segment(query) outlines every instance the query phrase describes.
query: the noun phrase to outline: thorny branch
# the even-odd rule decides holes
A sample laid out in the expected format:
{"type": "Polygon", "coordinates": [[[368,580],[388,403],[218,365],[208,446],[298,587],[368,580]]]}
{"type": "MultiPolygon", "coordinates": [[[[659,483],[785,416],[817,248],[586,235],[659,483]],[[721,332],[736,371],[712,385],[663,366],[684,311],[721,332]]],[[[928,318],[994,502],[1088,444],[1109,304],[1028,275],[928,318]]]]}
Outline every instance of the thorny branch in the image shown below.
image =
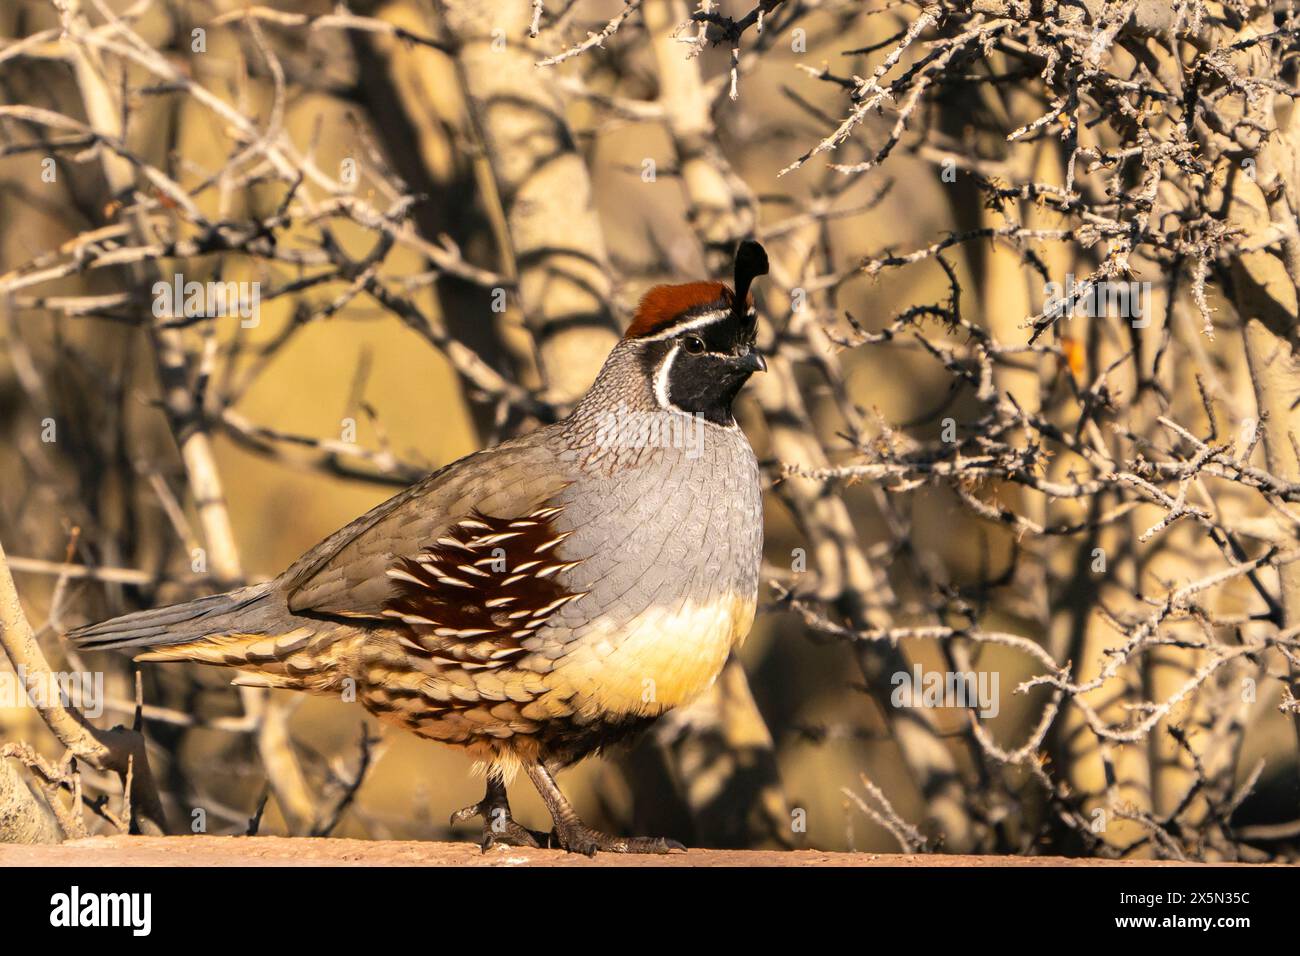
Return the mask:
{"type": "MultiPolygon", "coordinates": [[[[972,709],[969,717],[984,764],[1007,787],[998,767],[1029,769],[1058,819],[1097,853],[1127,853],[1141,846],[1172,858],[1257,857],[1235,834],[1230,817],[1244,798],[1230,773],[1260,678],[1283,712],[1294,698],[1297,619],[1286,585],[1299,552],[1295,474],[1261,462],[1261,434],[1293,449],[1295,419],[1271,410],[1246,411],[1231,381],[1253,381],[1261,406],[1268,394],[1257,366],[1203,365],[1203,343],[1252,318],[1235,278],[1239,263],[1262,251],[1288,265],[1277,277],[1278,317],[1295,341],[1297,274],[1288,266],[1296,236],[1297,186],[1273,161],[1295,145],[1273,122],[1274,111],[1291,111],[1300,20],[1289,4],[1030,4],[980,0],[910,5],[870,75],[848,79],[808,69],[809,76],[848,95],[847,116],[781,172],[788,176],[870,137],[868,159],[826,167],[849,179],[868,175],[902,152],[935,162],[951,183],[960,175],[983,198],[989,224],[963,229],[905,254],[890,250],[811,278],[806,287],[831,293],[852,281],[930,262],[943,268],[951,293],[947,303],[915,307],[872,327],[825,309],[818,314],[838,350],[880,349],[924,356],[951,380],[942,406],[907,425],[844,423],[841,464],[822,468],[786,460],[782,475],[844,485],[870,481],[889,498],[881,504],[893,516],[940,489],[994,535],[1008,535],[1012,563],[995,579],[962,586],[936,579],[885,628],[849,627],[831,618],[793,584],[783,599],[812,628],[852,642],[940,642],[965,654],[1002,646],[1024,656],[1030,675],[1015,690],[1051,689],[1026,740],[1007,750],[972,709]],[[958,271],[945,258],[988,242],[1019,256],[1036,306],[1009,340],[991,321],[964,316],[958,271]],[[1033,596],[1048,630],[1005,628],[1006,589],[1034,587],[1026,560],[1046,574],[1047,592],[1033,596]],[[1073,641],[1051,641],[1056,596],[1072,588],[1096,601],[1095,612],[1075,615],[1073,641]],[[1133,785],[1132,747],[1163,748],[1183,781],[1162,794],[1167,765],[1151,769],[1150,783],[1133,785]],[[1045,764],[1067,732],[1074,760],[1086,752],[1077,735],[1091,734],[1105,775],[1045,764]],[[995,106],[975,109],[962,149],[952,139],[945,111],[982,87],[995,106]],[[1126,843],[1100,839],[1088,816],[1096,806],[1136,825],[1146,836],[1126,843]],[[1050,272],[1041,249],[1054,245],[1088,265],[1077,279],[1050,272]],[[1146,310],[1118,310],[1099,297],[1118,286],[1149,296],[1146,310]],[[1224,213],[1257,194],[1257,181],[1270,205],[1263,223],[1224,213]],[[1013,392],[1005,383],[1032,374],[1032,391],[1013,392]],[[1004,77],[1021,78],[1015,94],[993,92],[1004,77]],[[1219,432],[1224,404],[1237,423],[1231,435],[1219,432]],[[1035,178],[1035,169],[1060,170],[1063,179],[1035,178]],[[1168,813],[1148,809],[1164,798],[1168,813]]],[[[911,556],[899,523],[891,553],[897,575],[911,556]]],[[[1023,799],[1012,785],[1007,806],[1023,799]]]]}

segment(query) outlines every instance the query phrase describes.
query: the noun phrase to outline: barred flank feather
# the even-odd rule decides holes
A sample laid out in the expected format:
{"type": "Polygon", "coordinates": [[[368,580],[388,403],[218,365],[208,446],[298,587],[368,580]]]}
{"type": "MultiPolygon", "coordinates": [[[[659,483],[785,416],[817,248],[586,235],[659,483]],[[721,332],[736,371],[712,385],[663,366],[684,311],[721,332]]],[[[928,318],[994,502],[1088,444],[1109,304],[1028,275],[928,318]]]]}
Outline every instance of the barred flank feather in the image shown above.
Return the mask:
{"type": "Polygon", "coordinates": [[[570,533],[558,532],[553,522],[561,507],[543,507],[519,518],[497,517],[475,510],[414,558],[401,557],[386,572],[394,587],[394,595],[385,603],[384,615],[407,624],[414,634],[403,644],[410,650],[467,670],[490,670],[503,667],[525,653],[524,640],[533,637],[559,608],[584,595],[567,591],[555,578],[578,564],[554,557],[556,549],[570,533]]]}

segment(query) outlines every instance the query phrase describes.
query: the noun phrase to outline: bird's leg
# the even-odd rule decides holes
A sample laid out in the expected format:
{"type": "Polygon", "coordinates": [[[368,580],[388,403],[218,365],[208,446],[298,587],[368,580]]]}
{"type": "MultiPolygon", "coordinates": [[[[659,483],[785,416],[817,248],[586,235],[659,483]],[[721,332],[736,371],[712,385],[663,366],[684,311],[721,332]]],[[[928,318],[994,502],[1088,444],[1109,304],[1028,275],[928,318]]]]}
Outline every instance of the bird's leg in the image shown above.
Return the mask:
{"type": "Polygon", "coordinates": [[[514,821],[509,807],[506,788],[500,771],[490,767],[487,776],[486,796],[479,802],[452,813],[451,820],[452,825],[464,822],[476,816],[483,817],[483,827],[480,845],[484,853],[495,844],[513,846],[541,847],[549,840],[548,834],[530,830],[514,821]]]}
{"type": "Polygon", "coordinates": [[[559,846],[568,851],[594,856],[597,851],[624,853],[647,853],[662,854],[686,849],[680,842],[664,838],[635,837],[631,838],[613,837],[591,828],[584,824],[561,791],[549,770],[540,763],[526,765],[528,775],[544,801],[554,821],[554,835],[559,846]]]}

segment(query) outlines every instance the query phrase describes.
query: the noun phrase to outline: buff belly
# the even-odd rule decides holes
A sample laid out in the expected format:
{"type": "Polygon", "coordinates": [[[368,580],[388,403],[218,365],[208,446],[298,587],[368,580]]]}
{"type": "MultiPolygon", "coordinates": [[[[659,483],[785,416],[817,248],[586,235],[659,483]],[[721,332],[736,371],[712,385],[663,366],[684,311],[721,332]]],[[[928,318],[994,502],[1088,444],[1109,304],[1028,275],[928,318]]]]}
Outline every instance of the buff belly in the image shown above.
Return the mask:
{"type": "Polygon", "coordinates": [[[595,624],[573,643],[573,650],[559,661],[549,680],[555,694],[566,699],[579,716],[602,714],[654,716],[691,702],[713,684],[732,649],[745,639],[755,615],[755,600],[739,596],[729,596],[704,605],[689,601],[677,608],[647,607],[637,618],[616,628],[595,624]]]}

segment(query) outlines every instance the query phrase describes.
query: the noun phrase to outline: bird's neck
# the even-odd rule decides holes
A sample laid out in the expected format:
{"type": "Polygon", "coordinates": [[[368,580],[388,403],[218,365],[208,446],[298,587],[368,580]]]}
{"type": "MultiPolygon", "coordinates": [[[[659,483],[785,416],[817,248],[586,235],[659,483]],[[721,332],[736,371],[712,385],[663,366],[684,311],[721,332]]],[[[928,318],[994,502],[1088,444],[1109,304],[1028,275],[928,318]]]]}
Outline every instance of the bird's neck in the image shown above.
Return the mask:
{"type": "Polygon", "coordinates": [[[585,462],[598,465],[603,469],[642,466],[667,454],[698,453],[707,439],[707,433],[719,427],[700,416],[662,407],[655,393],[651,378],[642,364],[643,356],[623,342],[610,355],[594,383],[570,416],[560,426],[567,446],[585,462]]]}
{"type": "Polygon", "coordinates": [[[588,430],[611,414],[629,413],[650,413],[660,409],[651,383],[638,353],[625,342],[620,342],[609,355],[591,387],[576,406],[566,423],[571,429],[581,432],[588,430]]]}

